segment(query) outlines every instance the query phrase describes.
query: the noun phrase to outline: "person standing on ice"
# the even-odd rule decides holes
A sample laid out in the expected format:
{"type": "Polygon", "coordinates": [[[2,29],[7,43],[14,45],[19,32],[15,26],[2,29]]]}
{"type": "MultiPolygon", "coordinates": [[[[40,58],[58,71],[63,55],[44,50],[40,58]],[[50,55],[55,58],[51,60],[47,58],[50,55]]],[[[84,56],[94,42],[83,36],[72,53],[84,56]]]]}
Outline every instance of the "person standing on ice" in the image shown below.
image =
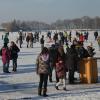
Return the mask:
{"type": "Polygon", "coordinates": [[[9,66],[11,55],[11,53],[9,47],[8,48],[7,43],[4,43],[4,46],[1,48],[0,53],[1,57],[2,55],[3,68],[3,72],[6,73],[10,73],[9,70],[9,66]]]}
{"type": "Polygon", "coordinates": [[[79,40],[82,44],[84,41],[84,35],[81,33],[79,37],[79,40]]]}
{"type": "Polygon", "coordinates": [[[20,50],[16,44],[12,41],[11,42],[11,46],[10,47],[11,53],[11,57],[13,65],[13,70],[12,71],[16,72],[17,70],[17,63],[18,53],[20,50]]]}
{"type": "Polygon", "coordinates": [[[75,47],[78,55],[78,57],[81,61],[81,59],[89,57],[88,51],[84,48],[84,44],[82,42],[78,42],[75,47]]]}
{"type": "Polygon", "coordinates": [[[65,60],[65,54],[63,48],[63,46],[59,46],[58,51],[56,62],[56,66],[55,71],[56,69],[57,77],[59,78],[59,82],[57,82],[55,87],[58,91],[59,90],[58,86],[62,83],[63,83],[63,90],[66,90],[66,73],[65,60]]]}
{"type": "Polygon", "coordinates": [[[66,57],[66,64],[68,69],[69,75],[68,73],[69,84],[74,84],[74,78],[75,80],[74,75],[75,71],[77,71],[78,55],[75,47],[76,46],[72,44],[70,48],[67,50],[66,57]]]}
{"type": "Polygon", "coordinates": [[[41,40],[40,38],[41,50],[44,48],[44,36],[43,34],[41,40]]]}
{"type": "Polygon", "coordinates": [[[3,34],[2,37],[2,41],[4,37],[4,36],[3,34]]]}
{"type": "Polygon", "coordinates": [[[69,38],[70,43],[71,42],[72,36],[72,32],[70,32],[68,36],[69,38]]]}
{"type": "MultiPolygon", "coordinates": [[[[31,32],[30,43],[30,47],[33,48],[33,44],[34,40],[33,34],[31,32]]],[[[37,38],[37,40],[38,40],[38,39],[37,38]]]]}
{"type": "Polygon", "coordinates": [[[39,84],[38,91],[38,95],[41,96],[42,94],[41,95],[42,91],[42,86],[43,88],[43,95],[44,97],[49,96],[45,93],[47,93],[47,88],[48,76],[50,72],[50,67],[49,54],[49,50],[45,47],[44,47],[41,52],[37,58],[36,62],[37,70],[37,74],[38,74],[40,79],[39,84]]]}
{"type": "Polygon", "coordinates": [[[89,33],[88,32],[84,32],[84,41],[85,39],[87,42],[88,38],[89,33]]]}
{"type": "Polygon", "coordinates": [[[54,43],[56,44],[58,40],[58,33],[55,33],[53,37],[54,43]]]}
{"type": "Polygon", "coordinates": [[[63,33],[61,32],[59,33],[60,39],[60,44],[63,45],[64,45],[64,38],[65,40],[63,33]]]}
{"type": "Polygon", "coordinates": [[[19,40],[20,48],[22,48],[23,38],[22,30],[20,30],[19,35],[19,40]]]}
{"type": "Polygon", "coordinates": [[[50,30],[47,34],[47,37],[50,38],[51,38],[51,34],[50,30]]]}
{"type": "MultiPolygon", "coordinates": [[[[55,68],[56,56],[57,56],[57,47],[55,46],[55,44],[52,44],[51,47],[49,48],[49,55],[50,55],[50,68],[51,68],[51,73],[49,74],[49,81],[52,82],[52,73],[54,68],[55,68]]],[[[58,82],[60,80],[56,77],[56,82],[58,82]]],[[[56,75],[56,76],[58,76],[56,75]]]]}
{"type": "Polygon", "coordinates": [[[94,31],[94,35],[96,41],[97,40],[98,34],[97,30],[95,33],[94,31]]]}
{"type": "Polygon", "coordinates": [[[26,36],[27,48],[29,47],[29,43],[30,37],[29,35],[26,36]]]}
{"type": "Polygon", "coordinates": [[[9,43],[8,35],[7,32],[4,38],[4,43],[7,44],[9,43]]]}
{"type": "Polygon", "coordinates": [[[68,35],[67,31],[64,31],[63,36],[64,34],[64,40],[67,44],[68,40],[68,35]]]}

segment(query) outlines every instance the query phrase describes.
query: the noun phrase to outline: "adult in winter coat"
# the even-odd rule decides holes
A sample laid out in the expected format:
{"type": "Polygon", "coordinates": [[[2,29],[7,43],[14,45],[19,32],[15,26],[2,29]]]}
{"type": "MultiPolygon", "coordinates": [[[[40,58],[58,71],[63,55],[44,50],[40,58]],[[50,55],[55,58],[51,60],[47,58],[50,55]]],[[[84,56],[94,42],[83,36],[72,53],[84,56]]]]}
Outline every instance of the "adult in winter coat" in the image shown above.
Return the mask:
{"type": "Polygon", "coordinates": [[[57,43],[58,39],[58,33],[55,33],[54,37],[53,38],[55,45],[57,43]]]}
{"type": "Polygon", "coordinates": [[[74,38],[72,43],[74,44],[72,45],[77,45],[78,41],[76,38],[74,38]]]}
{"type": "Polygon", "coordinates": [[[28,48],[30,39],[30,37],[31,36],[27,35],[26,40],[27,44],[27,48],[28,48]]]}
{"type": "Polygon", "coordinates": [[[71,42],[72,37],[72,33],[70,31],[68,38],[69,36],[69,41],[71,42]]]}
{"type": "Polygon", "coordinates": [[[36,66],[37,64],[37,74],[38,74],[40,79],[39,84],[38,91],[38,95],[41,95],[42,90],[42,86],[44,83],[43,90],[43,96],[45,97],[49,95],[46,94],[47,90],[47,86],[48,76],[50,72],[50,65],[49,56],[49,52],[47,48],[45,47],[44,47],[39,55],[37,59],[36,66]]]}
{"type": "Polygon", "coordinates": [[[98,31],[94,32],[95,41],[96,40],[98,36],[98,32],[96,32],[98,31]]]}
{"type": "Polygon", "coordinates": [[[66,73],[65,60],[65,54],[63,48],[63,46],[61,46],[58,48],[58,52],[56,60],[56,68],[55,68],[58,79],[59,77],[59,82],[56,83],[56,89],[59,90],[58,86],[62,83],[63,83],[63,89],[66,90],[66,73]]]}
{"type": "Polygon", "coordinates": [[[8,35],[6,34],[4,38],[4,43],[7,44],[9,43],[8,35]]]}
{"type": "Polygon", "coordinates": [[[56,53],[55,50],[55,46],[52,46],[49,48],[50,60],[51,74],[49,76],[49,81],[52,82],[52,72],[54,67],[55,57],[56,57],[55,54],[56,53]]]}
{"type": "Polygon", "coordinates": [[[41,48],[41,52],[44,47],[44,36],[42,34],[42,38],[40,40],[41,48]]]}
{"type": "Polygon", "coordinates": [[[89,57],[88,51],[84,48],[83,43],[79,42],[78,43],[76,46],[76,50],[78,54],[79,59],[81,60],[81,59],[89,57]]]}
{"type": "Polygon", "coordinates": [[[79,39],[79,40],[82,44],[84,41],[84,35],[82,34],[80,34],[79,39]]]}
{"type": "Polygon", "coordinates": [[[49,48],[50,59],[50,63],[51,73],[49,76],[49,81],[52,82],[52,74],[54,67],[55,69],[55,65],[57,54],[57,48],[55,44],[51,44],[53,45],[49,48]]]}
{"type": "Polygon", "coordinates": [[[22,48],[23,39],[23,35],[22,30],[20,30],[19,35],[19,40],[20,48],[22,48]]]}
{"type": "MultiPolygon", "coordinates": [[[[50,52],[50,61],[51,64],[50,65],[54,64],[53,65],[56,70],[56,68],[56,64],[58,52],[58,49],[60,45],[61,44],[58,43],[54,44],[53,48],[55,49],[55,53],[53,50],[53,53],[50,52]],[[53,56],[53,59],[51,59],[52,58],[53,56]],[[51,56],[52,54],[52,57],[51,56]]],[[[57,73],[55,69],[56,79],[56,83],[59,82],[59,77],[58,79],[57,73]]]]}
{"type": "Polygon", "coordinates": [[[17,70],[17,63],[18,53],[20,50],[16,44],[12,41],[11,42],[11,46],[10,47],[11,53],[11,57],[13,64],[13,70],[12,71],[16,72],[17,70]]]}
{"type": "Polygon", "coordinates": [[[65,40],[63,33],[61,31],[58,35],[59,44],[62,45],[64,45],[64,38],[65,40]]]}
{"type": "Polygon", "coordinates": [[[88,38],[89,33],[88,32],[84,32],[84,41],[85,39],[87,42],[88,38]]]}
{"type": "Polygon", "coordinates": [[[10,73],[9,70],[9,66],[11,55],[10,49],[8,48],[7,43],[4,43],[4,45],[0,51],[1,57],[2,55],[3,68],[3,72],[6,73],[10,73]]]}
{"type": "Polygon", "coordinates": [[[71,45],[71,46],[68,50],[66,54],[66,62],[69,73],[68,78],[69,76],[68,80],[69,78],[69,83],[72,84],[74,83],[74,72],[75,72],[77,68],[78,56],[77,51],[76,53],[75,45],[71,45]]]}
{"type": "Polygon", "coordinates": [[[30,47],[33,48],[33,44],[34,40],[33,34],[31,34],[30,41],[30,47]]]}

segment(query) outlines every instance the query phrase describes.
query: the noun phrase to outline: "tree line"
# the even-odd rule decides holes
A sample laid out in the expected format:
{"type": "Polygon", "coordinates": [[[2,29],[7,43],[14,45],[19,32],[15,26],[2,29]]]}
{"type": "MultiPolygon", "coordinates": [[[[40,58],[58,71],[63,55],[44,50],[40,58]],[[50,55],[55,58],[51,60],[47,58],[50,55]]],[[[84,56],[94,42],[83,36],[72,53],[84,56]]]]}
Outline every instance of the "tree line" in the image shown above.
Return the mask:
{"type": "Polygon", "coordinates": [[[60,29],[100,29],[100,17],[97,17],[93,18],[86,16],[85,16],[81,18],[69,19],[61,20],[57,20],[57,21],[51,24],[48,24],[44,22],[34,21],[25,21],[15,20],[15,19],[11,22],[2,23],[2,27],[6,29],[8,30],[6,31],[20,31],[18,30],[28,31],[39,30],[37,31],[42,30],[50,30],[55,29],[53,30],[60,29]]]}

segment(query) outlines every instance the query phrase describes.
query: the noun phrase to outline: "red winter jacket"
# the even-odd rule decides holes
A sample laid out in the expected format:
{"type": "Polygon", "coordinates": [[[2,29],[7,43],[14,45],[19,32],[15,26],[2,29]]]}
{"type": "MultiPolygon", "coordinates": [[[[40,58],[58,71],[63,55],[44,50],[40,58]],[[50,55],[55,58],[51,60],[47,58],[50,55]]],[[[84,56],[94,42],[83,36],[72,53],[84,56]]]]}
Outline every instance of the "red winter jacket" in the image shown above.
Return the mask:
{"type": "Polygon", "coordinates": [[[56,68],[55,68],[57,75],[58,78],[64,78],[66,74],[64,73],[66,73],[64,61],[61,57],[58,57],[56,64],[56,68]]]}
{"type": "Polygon", "coordinates": [[[80,42],[84,42],[84,36],[82,35],[80,35],[79,40],[80,42]]]}
{"type": "Polygon", "coordinates": [[[2,50],[2,60],[3,64],[5,64],[10,61],[11,53],[8,47],[7,48],[3,47],[2,50]]]}

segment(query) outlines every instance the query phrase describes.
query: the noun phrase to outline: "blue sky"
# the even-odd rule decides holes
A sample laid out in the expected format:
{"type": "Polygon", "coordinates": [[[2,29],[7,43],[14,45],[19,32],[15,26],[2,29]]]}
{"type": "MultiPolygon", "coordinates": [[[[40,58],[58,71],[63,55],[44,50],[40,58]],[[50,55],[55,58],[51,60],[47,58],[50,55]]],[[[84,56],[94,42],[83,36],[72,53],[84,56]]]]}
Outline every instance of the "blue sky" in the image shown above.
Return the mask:
{"type": "Polygon", "coordinates": [[[100,0],[0,0],[0,24],[1,22],[10,21],[14,19],[27,20],[33,20],[42,21],[50,23],[56,21],[58,19],[69,19],[85,16],[87,15],[92,17],[96,16],[100,16],[100,0]]]}

